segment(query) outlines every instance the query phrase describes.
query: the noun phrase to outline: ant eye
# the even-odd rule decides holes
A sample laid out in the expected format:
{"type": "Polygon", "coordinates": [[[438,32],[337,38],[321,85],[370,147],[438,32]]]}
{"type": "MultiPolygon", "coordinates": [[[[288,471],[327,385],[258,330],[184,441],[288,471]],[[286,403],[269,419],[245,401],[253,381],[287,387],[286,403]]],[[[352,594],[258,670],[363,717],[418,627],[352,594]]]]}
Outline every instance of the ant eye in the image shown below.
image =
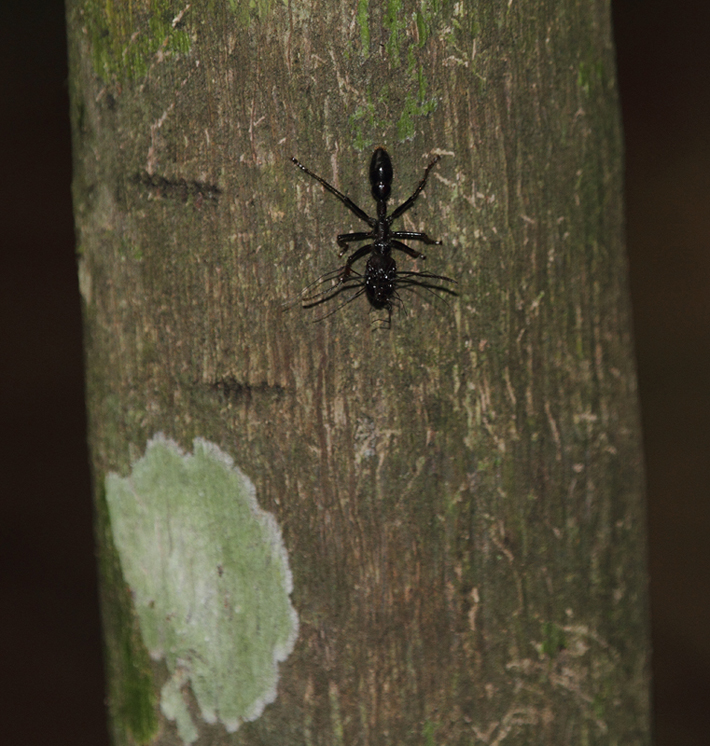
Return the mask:
{"type": "Polygon", "coordinates": [[[371,231],[340,234],[337,239],[341,257],[347,252],[351,243],[366,242],[350,254],[343,266],[326,274],[304,291],[303,308],[311,308],[324,303],[347,291],[354,291],[333,313],[364,293],[373,308],[387,310],[389,323],[394,303],[402,304],[397,290],[412,290],[422,288],[434,294],[457,295],[450,287],[438,283],[456,283],[453,279],[441,275],[412,271],[399,271],[392,255],[393,248],[415,259],[425,259],[424,255],[407,245],[402,240],[419,241],[428,245],[440,245],[441,241],[432,239],[424,232],[392,231],[391,226],[394,220],[412,207],[426,185],[429,171],[439,161],[440,155],[433,159],[426,168],[422,179],[411,196],[391,213],[387,215],[387,201],[390,197],[393,174],[392,162],[384,148],[379,147],[374,152],[370,161],[369,176],[372,195],[377,204],[377,217],[373,218],[351,200],[322,178],[309,170],[295,158],[291,159],[296,166],[318,182],[369,227],[371,231]],[[355,270],[354,264],[369,255],[363,274],[355,270]]]}

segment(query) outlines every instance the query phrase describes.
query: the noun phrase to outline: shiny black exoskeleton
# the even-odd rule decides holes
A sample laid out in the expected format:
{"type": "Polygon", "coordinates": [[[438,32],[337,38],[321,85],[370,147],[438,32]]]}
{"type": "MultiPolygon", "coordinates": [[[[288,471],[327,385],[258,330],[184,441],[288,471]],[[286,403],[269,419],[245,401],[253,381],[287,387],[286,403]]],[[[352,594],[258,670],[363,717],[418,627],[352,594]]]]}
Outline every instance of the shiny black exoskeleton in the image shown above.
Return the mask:
{"type": "Polygon", "coordinates": [[[372,196],[377,206],[377,218],[372,218],[351,200],[322,178],[313,173],[295,158],[291,160],[302,170],[317,181],[371,228],[370,232],[354,232],[337,235],[337,242],[341,250],[339,255],[343,256],[348,250],[348,244],[359,241],[370,241],[353,252],[347,259],[344,266],[323,276],[315,285],[336,281],[335,286],[325,291],[317,291],[305,297],[302,307],[309,308],[324,303],[347,289],[358,288],[356,292],[345,304],[364,293],[373,307],[377,309],[386,309],[391,317],[394,302],[400,300],[396,290],[419,287],[452,295],[457,295],[453,290],[429,281],[455,282],[448,277],[420,272],[399,272],[391,250],[396,249],[416,259],[426,259],[423,254],[404,244],[402,240],[417,240],[429,245],[440,245],[441,241],[432,239],[424,232],[392,231],[391,226],[394,220],[411,208],[424,188],[431,168],[440,160],[440,155],[433,159],[426,168],[422,179],[412,195],[388,216],[387,211],[387,201],[390,197],[393,174],[392,162],[384,148],[378,147],[372,155],[369,171],[372,196]],[[364,274],[358,273],[353,267],[354,262],[369,255],[364,274]]]}

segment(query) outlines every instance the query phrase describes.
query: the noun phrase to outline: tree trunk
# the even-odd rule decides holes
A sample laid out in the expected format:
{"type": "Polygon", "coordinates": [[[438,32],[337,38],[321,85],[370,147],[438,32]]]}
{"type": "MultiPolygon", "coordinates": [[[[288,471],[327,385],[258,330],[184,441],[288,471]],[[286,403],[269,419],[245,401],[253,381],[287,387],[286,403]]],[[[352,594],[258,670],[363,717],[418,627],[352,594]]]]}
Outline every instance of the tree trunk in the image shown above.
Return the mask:
{"type": "Polygon", "coordinates": [[[74,192],[85,327],[89,411],[112,725],[116,743],[333,745],[649,744],[649,660],[642,464],[623,238],[621,139],[608,1],[387,3],[103,2],[68,0],[75,166],[74,192]],[[442,239],[423,262],[395,250],[399,271],[423,271],[456,279],[456,299],[402,284],[389,327],[387,311],[373,311],[364,295],[335,310],[355,289],[313,309],[301,309],[300,289],[343,264],[334,236],[367,227],[289,160],[293,155],[373,214],[367,166],[375,145],[386,145],[394,165],[392,208],[412,194],[432,156],[441,155],[418,202],[393,227],[442,239]]]}

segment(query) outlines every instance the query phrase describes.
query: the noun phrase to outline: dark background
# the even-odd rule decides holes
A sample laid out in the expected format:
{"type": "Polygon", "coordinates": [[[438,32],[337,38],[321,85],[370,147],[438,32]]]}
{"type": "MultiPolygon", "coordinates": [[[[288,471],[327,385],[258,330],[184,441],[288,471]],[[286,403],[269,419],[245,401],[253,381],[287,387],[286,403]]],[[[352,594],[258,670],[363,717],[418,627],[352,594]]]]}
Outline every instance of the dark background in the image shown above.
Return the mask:
{"type": "MultiPolygon", "coordinates": [[[[80,302],[77,285],[70,193],[71,168],[64,16],[62,0],[0,0],[0,140],[3,168],[0,190],[2,253],[0,271],[0,570],[3,742],[31,746],[106,746],[107,736],[83,396],[80,302]]],[[[628,242],[648,485],[657,746],[710,745],[710,527],[710,339],[710,2],[706,0],[616,0],[613,4],[627,154],[628,242]]]]}

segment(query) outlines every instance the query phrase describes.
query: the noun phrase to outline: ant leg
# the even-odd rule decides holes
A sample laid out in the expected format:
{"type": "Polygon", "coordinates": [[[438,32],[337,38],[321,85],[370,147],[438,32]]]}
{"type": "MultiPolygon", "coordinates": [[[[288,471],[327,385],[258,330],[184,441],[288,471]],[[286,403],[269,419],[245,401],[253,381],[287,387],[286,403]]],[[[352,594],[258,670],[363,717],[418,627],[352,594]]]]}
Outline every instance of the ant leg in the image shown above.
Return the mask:
{"type": "Polygon", "coordinates": [[[411,208],[424,188],[427,181],[429,172],[434,165],[441,159],[441,156],[436,156],[428,165],[425,170],[424,175],[411,197],[408,199],[397,208],[394,211],[387,219],[390,225],[394,220],[400,216],[406,211],[411,208]]]}
{"type": "Polygon", "coordinates": [[[411,257],[415,259],[426,259],[425,255],[415,250],[401,242],[396,240],[392,240],[392,247],[401,251],[411,257]]]}
{"type": "Polygon", "coordinates": [[[441,245],[443,241],[431,239],[426,233],[419,232],[397,231],[390,234],[393,239],[397,239],[418,240],[423,242],[428,245],[441,245]]]}
{"type": "Polygon", "coordinates": [[[370,253],[374,246],[371,244],[362,247],[357,250],[347,258],[346,262],[341,271],[338,280],[339,284],[345,281],[349,275],[354,262],[370,253]]]}
{"type": "Polygon", "coordinates": [[[353,232],[355,233],[341,234],[337,236],[337,244],[342,249],[338,255],[342,257],[348,249],[347,243],[363,240],[374,238],[372,232],[367,233],[363,232],[353,232]]]}
{"type": "Polygon", "coordinates": [[[338,199],[350,210],[358,217],[372,227],[376,226],[376,220],[370,217],[348,197],[339,191],[322,178],[315,174],[302,164],[294,157],[290,159],[297,167],[316,180],[328,191],[338,199]]]}

